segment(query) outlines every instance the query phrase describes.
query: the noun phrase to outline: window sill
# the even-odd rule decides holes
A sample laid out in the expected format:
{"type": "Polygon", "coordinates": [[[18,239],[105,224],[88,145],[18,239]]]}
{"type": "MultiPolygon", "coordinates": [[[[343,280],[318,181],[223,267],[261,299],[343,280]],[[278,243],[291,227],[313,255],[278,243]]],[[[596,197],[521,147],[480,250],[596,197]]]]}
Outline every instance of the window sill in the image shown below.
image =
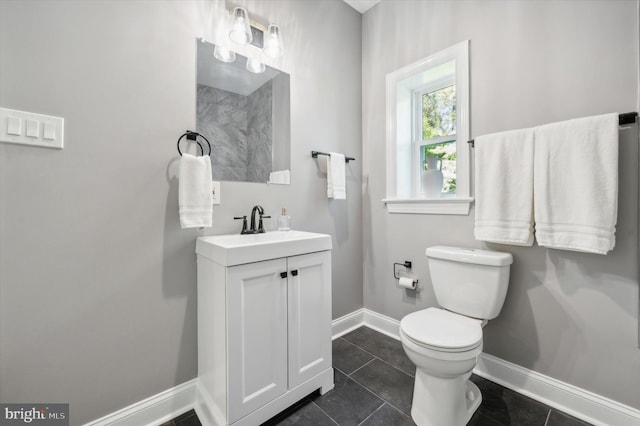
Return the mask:
{"type": "Polygon", "coordinates": [[[474,199],[466,197],[452,198],[419,198],[397,199],[383,199],[389,213],[420,214],[462,215],[468,215],[470,210],[470,206],[474,199]]]}

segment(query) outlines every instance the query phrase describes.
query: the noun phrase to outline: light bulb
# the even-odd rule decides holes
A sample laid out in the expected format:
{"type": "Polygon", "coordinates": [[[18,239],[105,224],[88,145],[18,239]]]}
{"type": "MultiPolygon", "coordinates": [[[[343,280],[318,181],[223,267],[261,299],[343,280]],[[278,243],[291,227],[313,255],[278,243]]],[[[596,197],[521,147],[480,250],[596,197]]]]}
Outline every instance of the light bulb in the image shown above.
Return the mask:
{"type": "Polygon", "coordinates": [[[236,58],[235,52],[225,47],[220,46],[215,44],[214,51],[214,57],[218,60],[222,62],[228,62],[226,63],[234,62],[236,58]]]}
{"type": "Polygon", "coordinates": [[[229,38],[233,41],[239,44],[248,44],[252,42],[252,34],[251,32],[248,14],[246,10],[240,7],[236,7],[233,12],[233,16],[232,21],[231,30],[229,34],[229,38]]]}
{"type": "Polygon", "coordinates": [[[264,46],[263,50],[266,55],[272,58],[278,58],[282,56],[284,52],[283,44],[282,39],[280,32],[279,26],[274,24],[270,24],[268,28],[267,34],[265,34],[264,46]]]}
{"type": "Polygon", "coordinates": [[[246,69],[250,72],[257,74],[262,73],[265,71],[266,67],[264,63],[262,62],[260,58],[256,57],[248,57],[247,60],[246,65],[246,69]]]}

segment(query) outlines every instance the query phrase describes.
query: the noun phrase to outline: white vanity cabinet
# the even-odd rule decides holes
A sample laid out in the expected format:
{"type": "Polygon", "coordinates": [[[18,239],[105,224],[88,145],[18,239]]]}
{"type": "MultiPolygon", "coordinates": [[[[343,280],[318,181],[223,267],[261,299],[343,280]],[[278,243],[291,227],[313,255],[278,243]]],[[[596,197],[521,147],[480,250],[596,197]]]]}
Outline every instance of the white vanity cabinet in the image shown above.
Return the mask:
{"type": "MultiPolygon", "coordinates": [[[[206,247],[225,236],[199,238],[197,243],[198,263],[198,377],[196,409],[203,425],[257,425],[283,410],[298,400],[317,389],[324,393],[333,387],[333,372],[331,361],[331,238],[322,234],[299,233],[304,237],[317,236],[316,246],[301,247],[295,244],[283,251],[270,242],[261,247],[264,254],[247,259],[242,257],[235,259],[227,249],[225,258],[206,247]],[[262,260],[255,260],[275,255],[283,256],[262,260]]],[[[245,242],[271,240],[276,236],[264,236],[238,236],[230,241],[245,242]],[[238,237],[248,237],[246,241],[238,237]]],[[[247,250],[256,250],[252,244],[247,250]]]]}

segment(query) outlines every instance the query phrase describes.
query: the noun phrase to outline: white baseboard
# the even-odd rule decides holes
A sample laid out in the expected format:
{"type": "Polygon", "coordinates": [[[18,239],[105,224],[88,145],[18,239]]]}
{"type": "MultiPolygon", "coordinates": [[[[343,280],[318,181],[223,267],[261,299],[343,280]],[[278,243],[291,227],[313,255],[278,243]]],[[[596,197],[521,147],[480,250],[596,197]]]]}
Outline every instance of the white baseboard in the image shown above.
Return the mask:
{"type": "Polygon", "coordinates": [[[364,323],[364,309],[361,308],[349,314],[343,316],[332,321],[332,340],[338,338],[348,333],[357,328],[361,327],[364,323]]]}
{"type": "MultiPolygon", "coordinates": [[[[607,398],[517,365],[483,352],[473,373],[576,417],[598,426],[640,426],[640,410],[630,407],[607,398]]],[[[351,329],[364,325],[399,340],[399,321],[367,309],[361,309],[333,322],[352,316],[362,316],[362,322],[352,327],[351,329]]],[[[334,327],[334,338],[340,337],[343,333],[337,335],[334,327]]]]}
{"type": "Polygon", "coordinates": [[[84,426],[157,426],[178,416],[188,411],[194,407],[196,398],[196,387],[197,379],[193,379],[189,381],[143,400],[110,414],[96,420],[89,422],[84,426]]]}
{"type": "Polygon", "coordinates": [[[349,314],[343,316],[332,321],[332,338],[336,339],[364,325],[389,336],[399,341],[399,321],[393,319],[365,308],[361,308],[349,314]]]}
{"type": "Polygon", "coordinates": [[[399,329],[400,323],[399,321],[379,313],[366,309],[364,309],[364,323],[366,326],[398,340],[400,339],[399,333],[399,329]]]}

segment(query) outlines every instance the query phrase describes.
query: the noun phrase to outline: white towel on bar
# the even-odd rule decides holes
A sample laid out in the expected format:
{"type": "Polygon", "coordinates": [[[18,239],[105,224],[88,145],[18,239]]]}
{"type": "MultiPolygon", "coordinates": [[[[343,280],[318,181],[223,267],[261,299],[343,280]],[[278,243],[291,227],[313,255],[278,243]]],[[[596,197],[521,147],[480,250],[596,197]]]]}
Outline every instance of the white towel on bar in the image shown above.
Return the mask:
{"type": "Polygon", "coordinates": [[[534,214],[536,223],[536,238],[539,245],[546,247],[604,254],[613,249],[615,242],[615,227],[617,219],[618,191],[618,113],[582,118],[536,127],[535,136],[534,214]]]}
{"type": "Polygon", "coordinates": [[[202,156],[198,157],[184,153],[181,158],[179,172],[179,210],[180,220],[182,228],[208,227],[212,226],[212,180],[211,161],[209,156],[202,156]]]}
{"type": "Polygon", "coordinates": [[[328,198],[339,199],[346,199],[346,175],[345,158],[344,154],[330,152],[327,158],[327,192],[328,198]]]}
{"type": "Polygon", "coordinates": [[[533,242],[533,182],[534,136],[533,129],[522,129],[491,134],[475,138],[475,191],[476,195],[475,206],[475,224],[474,235],[476,239],[505,244],[531,246],[533,242]]]}

